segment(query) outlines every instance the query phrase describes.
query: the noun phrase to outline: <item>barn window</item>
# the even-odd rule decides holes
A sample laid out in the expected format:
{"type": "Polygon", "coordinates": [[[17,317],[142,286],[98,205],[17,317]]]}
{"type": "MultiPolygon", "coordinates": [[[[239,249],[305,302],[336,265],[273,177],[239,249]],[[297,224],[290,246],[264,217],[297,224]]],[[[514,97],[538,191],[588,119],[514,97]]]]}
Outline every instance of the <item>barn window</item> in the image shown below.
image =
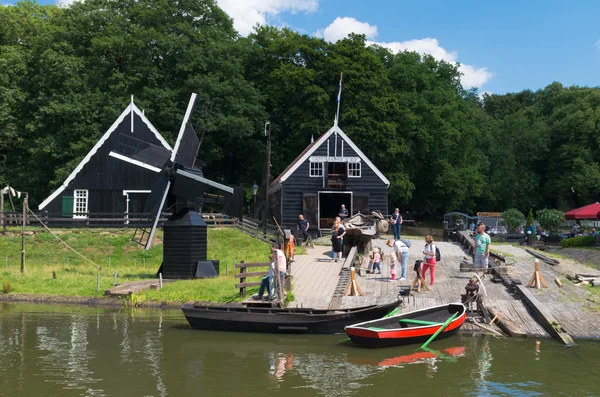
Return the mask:
{"type": "Polygon", "coordinates": [[[361,177],[361,163],[359,162],[355,162],[357,163],[348,163],[348,176],[351,177],[361,177]]]}
{"type": "Polygon", "coordinates": [[[322,177],[323,175],[323,163],[311,162],[310,165],[310,177],[322,177]]]}
{"type": "Polygon", "coordinates": [[[74,218],[87,218],[88,206],[88,190],[74,190],[74,218]]]}

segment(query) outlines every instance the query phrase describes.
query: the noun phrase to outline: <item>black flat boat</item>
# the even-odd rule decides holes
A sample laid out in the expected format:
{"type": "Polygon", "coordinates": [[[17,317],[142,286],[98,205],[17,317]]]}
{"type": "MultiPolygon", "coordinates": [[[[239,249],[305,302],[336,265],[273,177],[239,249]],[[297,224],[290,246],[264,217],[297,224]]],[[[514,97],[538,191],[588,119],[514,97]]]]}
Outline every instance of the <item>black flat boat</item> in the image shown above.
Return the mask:
{"type": "Polygon", "coordinates": [[[328,334],[343,333],[346,326],[383,317],[399,305],[397,301],[384,305],[374,305],[350,309],[336,310],[301,308],[263,308],[221,305],[223,306],[210,306],[197,303],[193,304],[188,303],[183,305],[182,309],[187,320],[194,329],[207,330],[268,333],[287,333],[328,334]]]}

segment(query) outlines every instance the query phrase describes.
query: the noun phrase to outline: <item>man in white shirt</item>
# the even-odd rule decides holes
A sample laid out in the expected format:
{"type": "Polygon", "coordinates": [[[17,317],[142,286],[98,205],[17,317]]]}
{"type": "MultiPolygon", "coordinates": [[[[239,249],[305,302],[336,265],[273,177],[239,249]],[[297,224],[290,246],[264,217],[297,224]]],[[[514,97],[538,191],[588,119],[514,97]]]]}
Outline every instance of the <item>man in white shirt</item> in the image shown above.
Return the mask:
{"type": "Polygon", "coordinates": [[[399,279],[401,281],[406,280],[406,271],[408,259],[409,252],[409,248],[403,241],[399,240],[388,240],[386,244],[390,247],[393,247],[399,264],[401,262],[401,275],[399,279]]]}

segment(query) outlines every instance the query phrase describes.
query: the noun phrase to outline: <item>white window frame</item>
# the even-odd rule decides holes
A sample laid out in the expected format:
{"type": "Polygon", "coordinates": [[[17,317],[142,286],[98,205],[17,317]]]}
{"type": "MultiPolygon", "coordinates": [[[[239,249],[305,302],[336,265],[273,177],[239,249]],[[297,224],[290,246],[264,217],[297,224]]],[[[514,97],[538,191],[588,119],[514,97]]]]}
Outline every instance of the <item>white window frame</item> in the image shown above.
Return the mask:
{"type": "Polygon", "coordinates": [[[88,211],[89,195],[89,191],[86,189],[74,189],[73,196],[73,218],[77,218],[84,219],[88,217],[87,215],[77,215],[77,213],[87,213],[88,211]],[[84,200],[84,205],[80,205],[78,208],[78,194],[82,194],[80,193],[84,193],[80,198],[84,200]]]}
{"type": "Polygon", "coordinates": [[[323,177],[324,172],[323,174],[324,164],[321,162],[310,162],[309,165],[309,176],[312,177],[323,177]]]}
{"type": "Polygon", "coordinates": [[[361,171],[362,167],[361,166],[361,162],[348,162],[348,177],[351,178],[360,178],[361,176],[361,171]],[[355,167],[354,169],[352,168],[355,167]]]}

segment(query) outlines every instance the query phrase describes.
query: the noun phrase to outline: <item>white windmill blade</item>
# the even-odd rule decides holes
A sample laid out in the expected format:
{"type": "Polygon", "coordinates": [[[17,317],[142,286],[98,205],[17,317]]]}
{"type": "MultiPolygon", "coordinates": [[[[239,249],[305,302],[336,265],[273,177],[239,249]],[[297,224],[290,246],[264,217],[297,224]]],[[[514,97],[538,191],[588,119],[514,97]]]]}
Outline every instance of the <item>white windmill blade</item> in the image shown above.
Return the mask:
{"type": "Polygon", "coordinates": [[[169,191],[171,183],[170,179],[166,185],[160,204],[155,215],[152,227],[148,238],[145,245],[145,249],[148,250],[150,249],[152,242],[160,217],[161,213],[169,191]]]}
{"type": "Polygon", "coordinates": [[[141,161],[123,155],[112,151],[109,154],[109,156],[116,158],[121,160],[141,167],[152,171],[157,173],[161,171],[161,168],[156,167],[145,163],[141,161]]]}
{"type": "Polygon", "coordinates": [[[175,172],[178,174],[208,185],[224,191],[228,193],[233,194],[234,190],[233,188],[227,186],[200,176],[187,171],[181,170],[183,169],[179,169],[175,172]]]}
{"type": "Polygon", "coordinates": [[[175,145],[171,154],[170,161],[174,162],[180,146],[185,130],[185,128],[189,120],[195,104],[197,93],[192,93],[183,121],[181,125],[180,129],[175,145]]]}

